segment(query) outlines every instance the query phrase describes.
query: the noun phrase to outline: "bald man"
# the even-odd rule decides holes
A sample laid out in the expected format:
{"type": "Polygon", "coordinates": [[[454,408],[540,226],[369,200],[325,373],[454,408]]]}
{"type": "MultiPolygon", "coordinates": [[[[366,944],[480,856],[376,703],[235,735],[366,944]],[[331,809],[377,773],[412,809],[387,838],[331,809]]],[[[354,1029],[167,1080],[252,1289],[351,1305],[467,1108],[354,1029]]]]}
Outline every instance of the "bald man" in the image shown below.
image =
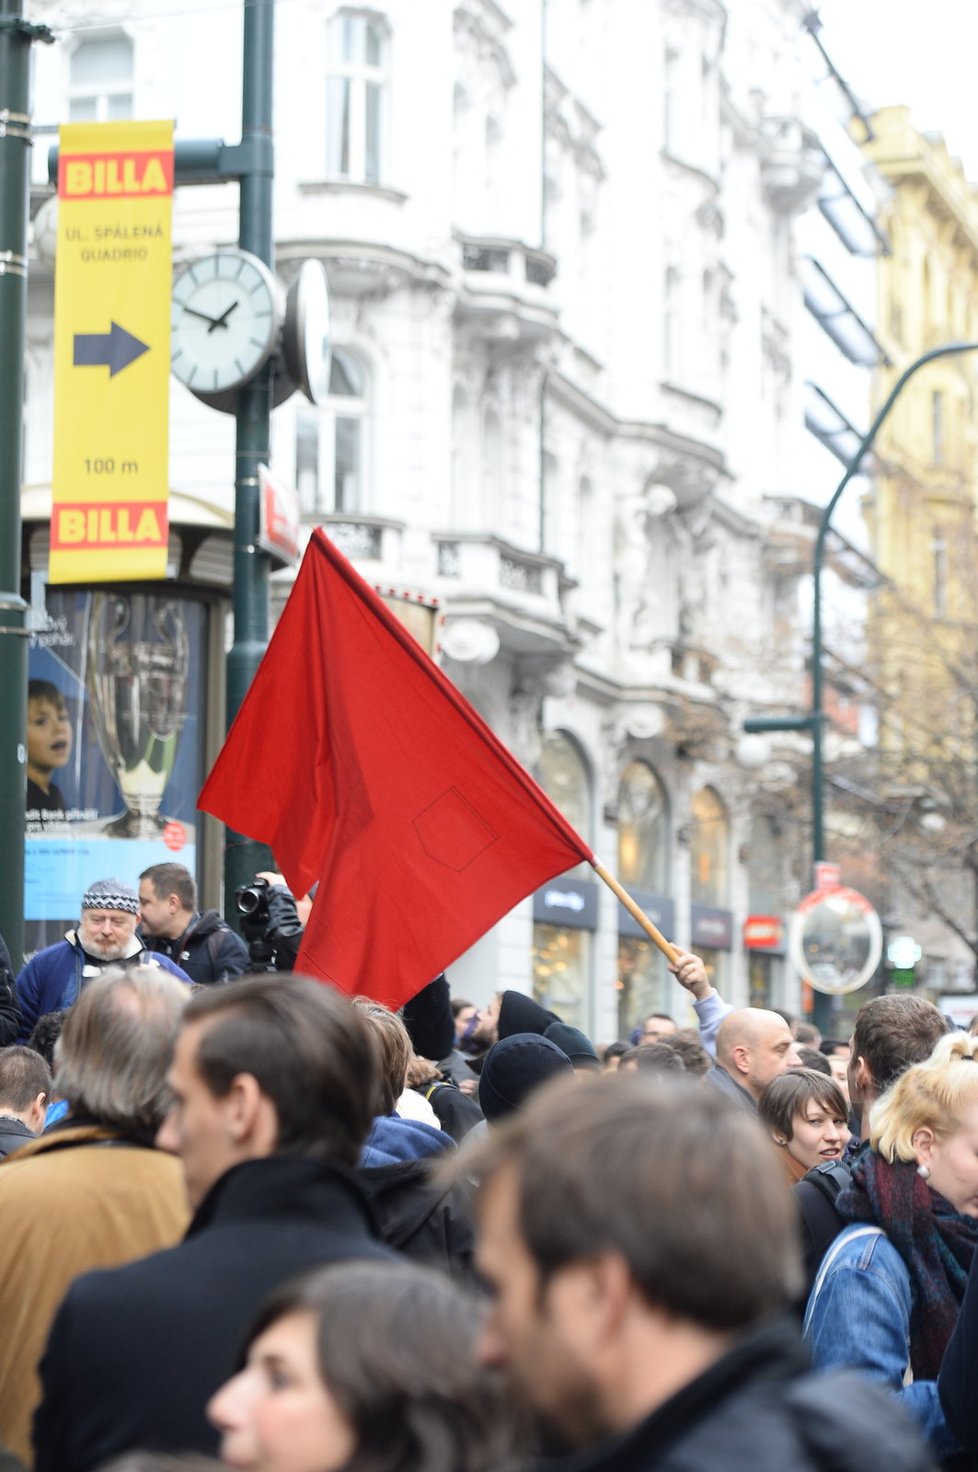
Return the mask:
{"type": "Polygon", "coordinates": [[[757,1102],[764,1087],[775,1077],[800,1064],[797,1047],[787,1023],[775,1012],[752,1008],[742,1008],[729,1013],[720,1024],[716,1042],[716,1065],[707,1076],[707,1081],[753,1115],[757,1113],[757,1102]]]}

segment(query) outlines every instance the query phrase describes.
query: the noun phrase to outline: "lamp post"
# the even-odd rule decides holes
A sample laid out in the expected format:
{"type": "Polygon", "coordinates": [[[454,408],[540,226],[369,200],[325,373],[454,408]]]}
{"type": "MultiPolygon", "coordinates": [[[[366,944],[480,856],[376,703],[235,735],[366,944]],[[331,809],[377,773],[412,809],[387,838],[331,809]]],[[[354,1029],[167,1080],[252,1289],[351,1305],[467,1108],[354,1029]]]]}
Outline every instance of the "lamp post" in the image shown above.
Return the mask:
{"type": "MultiPolygon", "coordinates": [[[[825,858],[823,764],[824,692],[822,649],[822,593],[821,582],[826,538],[834,509],[852,479],[858,471],[864,457],[907,382],[921,368],[936,359],[978,350],[978,342],[965,341],[946,344],[930,350],[914,360],[898,378],[846,468],[840,481],[820,518],[813,559],[814,594],[813,599],[811,708],[807,715],[795,717],[765,717],[749,718],[743,722],[743,730],[750,734],[781,731],[810,731],[812,738],[812,773],[811,778],[813,867],[825,858]]],[[[814,1018],[816,1026],[828,1025],[831,1014],[830,997],[820,993],[815,998],[814,1018]]]]}

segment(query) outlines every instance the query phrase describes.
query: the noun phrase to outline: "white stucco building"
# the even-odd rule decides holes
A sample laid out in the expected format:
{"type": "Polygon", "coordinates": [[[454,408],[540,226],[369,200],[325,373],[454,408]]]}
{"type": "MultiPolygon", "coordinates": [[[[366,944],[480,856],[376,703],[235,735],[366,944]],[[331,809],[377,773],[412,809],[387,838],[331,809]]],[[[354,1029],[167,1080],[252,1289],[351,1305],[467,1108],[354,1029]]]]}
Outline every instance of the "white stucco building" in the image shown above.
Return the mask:
{"type": "MultiPolygon", "coordinates": [[[[799,473],[807,378],[820,379],[801,359],[805,238],[798,221],[814,206],[827,161],[812,120],[820,104],[795,0],[390,0],[369,6],[296,0],[277,6],[275,264],[286,281],[305,257],[324,260],[332,292],[334,359],[330,401],[318,410],[294,396],[273,415],[272,469],[298,486],[308,524],[324,524],[373,583],[422,591],[442,600],[444,667],[670,937],[705,954],[729,999],[797,1006],[798,993],[779,944],[744,950],[747,917],[780,917],[808,887],[807,858],[749,763],[758,753],[739,734],[746,713],[806,701],[797,586],[803,569],[785,529],[816,468],[799,473]]],[[[178,139],[238,136],[242,15],[228,5],[165,6],[154,0],[33,0],[31,15],[56,27],[59,44],[37,52],[35,119],[175,117],[178,139]]],[[[450,971],[454,989],[481,1001],[499,986],[526,990],[605,1041],[653,1009],[686,1017],[684,997],[612,895],[587,872],[573,874],[523,903],[450,971]]],[[[172,385],[171,485],[182,504],[205,505],[216,529],[233,509],[233,425],[172,385]]],[[[40,497],[51,476],[51,279],[40,262],[31,284],[26,483],[40,497]]],[[[236,239],[235,188],[178,189],[175,219],[180,258],[236,239]]],[[[230,559],[206,539],[189,574],[226,587],[230,559]]],[[[44,565],[44,528],[31,540],[31,561],[44,565]]]]}

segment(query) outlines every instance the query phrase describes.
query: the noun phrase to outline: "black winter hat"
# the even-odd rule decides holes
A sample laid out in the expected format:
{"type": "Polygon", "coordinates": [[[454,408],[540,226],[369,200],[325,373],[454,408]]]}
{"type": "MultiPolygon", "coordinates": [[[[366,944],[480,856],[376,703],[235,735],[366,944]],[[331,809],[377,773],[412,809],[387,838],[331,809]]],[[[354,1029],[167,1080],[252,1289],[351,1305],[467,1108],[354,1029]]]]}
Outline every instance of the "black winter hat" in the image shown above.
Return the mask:
{"type": "Polygon", "coordinates": [[[530,997],[514,990],[507,990],[502,993],[498,1022],[498,1039],[501,1040],[512,1035],[528,1033],[543,1035],[549,1025],[560,1020],[555,1014],[543,1008],[530,997]]]}
{"type": "Polygon", "coordinates": [[[581,1030],[562,1022],[554,1022],[545,1030],[544,1037],[557,1045],[567,1056],[575,1069],[590,1069],[599,1070],[601,1066],[596,1050],[590,1040],[581,1030]]]}
{"type": "Polygon", "coordinates": [[[555,1075],[573,1072],[570,1060],[554,1043],[535,1033],[513,1034],[494,1044],[485,1057],[479,1082],[479,1102],[486,1120],[492,1122],[505,1117],[520,1107],[536,1088],[555,1075]]]}

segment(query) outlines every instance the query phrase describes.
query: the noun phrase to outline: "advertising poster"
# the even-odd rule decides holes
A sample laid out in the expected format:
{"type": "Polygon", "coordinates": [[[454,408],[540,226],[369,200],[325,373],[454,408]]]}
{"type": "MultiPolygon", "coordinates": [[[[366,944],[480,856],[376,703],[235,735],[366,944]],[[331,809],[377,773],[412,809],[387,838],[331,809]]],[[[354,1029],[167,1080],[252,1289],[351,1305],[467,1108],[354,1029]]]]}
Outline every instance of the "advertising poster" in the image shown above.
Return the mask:
{"type": "Polygon", "coordinates": [[[204,779],[203,697],[206,686],[206,606],[169,589],[154,594],[47,588],[48,627],[31,635],[26,743],[28,780],[25,868],[25,950],[29,954],[57,940],[78,920],[80,898],[90,882],[114,876],[138,889],[138,875],[149,865],[164,861],[180,861],[197,877],[196,798],[204,779]]]}

